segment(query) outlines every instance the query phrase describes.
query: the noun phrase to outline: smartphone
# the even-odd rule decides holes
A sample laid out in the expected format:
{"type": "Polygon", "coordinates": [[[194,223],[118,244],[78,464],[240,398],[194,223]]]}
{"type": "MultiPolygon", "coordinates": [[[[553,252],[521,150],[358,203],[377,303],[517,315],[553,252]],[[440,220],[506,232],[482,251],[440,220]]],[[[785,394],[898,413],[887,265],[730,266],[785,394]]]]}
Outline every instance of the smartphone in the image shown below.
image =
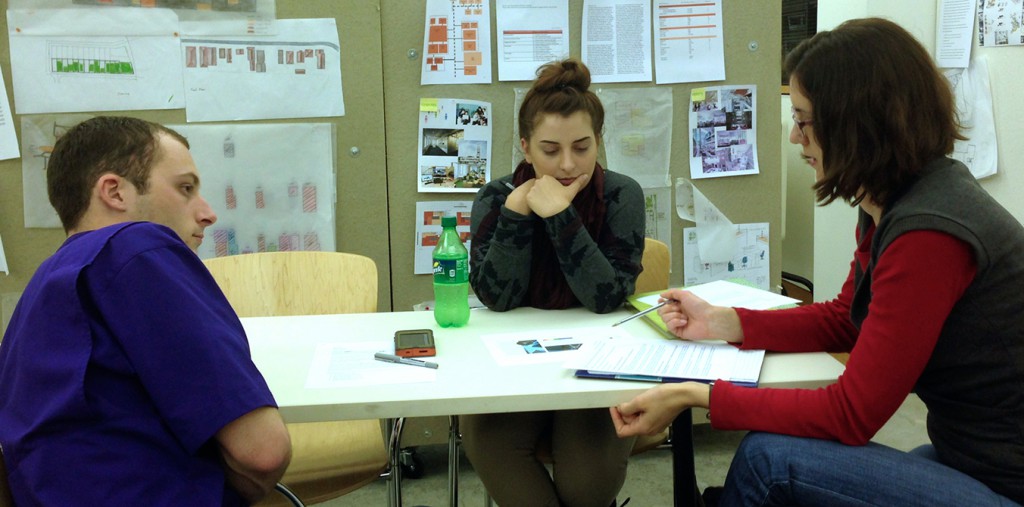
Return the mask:
{"type": "Polygon", "coordinates": [[[435,356],[436,352],[432,330],[428,329],[418,329],[414,330],[397,330],[394,336],[395,354],[402,357],[416,357],[435,356]]]}

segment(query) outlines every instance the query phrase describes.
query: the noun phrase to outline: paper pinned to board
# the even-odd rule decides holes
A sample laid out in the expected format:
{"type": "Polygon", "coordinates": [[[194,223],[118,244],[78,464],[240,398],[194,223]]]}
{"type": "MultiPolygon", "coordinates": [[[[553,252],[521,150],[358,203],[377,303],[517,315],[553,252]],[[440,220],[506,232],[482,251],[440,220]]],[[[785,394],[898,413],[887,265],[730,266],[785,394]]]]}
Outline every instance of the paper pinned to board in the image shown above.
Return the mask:
{"type": "Polygon", "coordinates": [[[726,262],[732,259],[736,250],[736,226],[686,178],[677,178],[675,187],[676,195],[676,208],[678,216],[682,219],[696,222],[698,234],[698,247],[700,258],[705,262],[713,263],[726,262]]]}
{"type": "Polygon", "coordinates": [[[8,267],[3,247],[2,238],[0,238],[0,271],[2,271],[6,274],[9,275],[8,267]]]}

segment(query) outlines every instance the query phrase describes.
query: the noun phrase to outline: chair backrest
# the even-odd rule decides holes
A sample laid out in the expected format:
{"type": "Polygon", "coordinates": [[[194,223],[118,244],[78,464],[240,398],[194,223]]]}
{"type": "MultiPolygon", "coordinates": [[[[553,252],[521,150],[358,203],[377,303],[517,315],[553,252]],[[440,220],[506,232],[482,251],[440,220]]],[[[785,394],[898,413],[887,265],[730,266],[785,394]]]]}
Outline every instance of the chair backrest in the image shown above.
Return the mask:
{"type": "Polygon", "coordinates": [[[635,293],[645,293],[669,288],[670,256],[667,244],[652,238],[645,238],[645,246],[642,259],[643,270],[637,280],[635,287],[635,293]]]}
{"type": "Polygon", "coordinates": [[[340,313],[364,313],[375,312],[377,308],[377,270],[373,260],[361,255],[337,252],[303,251],[244,254],[208,259],[204,262],[236,312],[241,317],[327,314],[340,313]]]}
{"type": "Polygon", "coordinates": [[[6,468],[2,453],[2,448],[0,448],[0,507],[13,507],[14,505],[9,487],[6,468]]]}

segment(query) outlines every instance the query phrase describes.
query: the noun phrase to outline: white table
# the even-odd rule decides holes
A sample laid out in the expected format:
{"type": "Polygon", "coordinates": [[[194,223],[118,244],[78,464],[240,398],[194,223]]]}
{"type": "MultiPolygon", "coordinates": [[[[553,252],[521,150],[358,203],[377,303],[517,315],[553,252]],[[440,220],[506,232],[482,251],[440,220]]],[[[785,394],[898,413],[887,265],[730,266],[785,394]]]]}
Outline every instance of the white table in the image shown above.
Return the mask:
{"type": "MultiPolygon", "coordinates": [[[[552,410],[607,407],[623,402],[652,387],[649,383],[575,378],[570,371],[555,363],[504,366],[497,363],[479,337],[484,334],[611,325],[630,313],[625,310],[599,316],[581,308],[553,311],[521,308],[507,312],[474,310],[467,326],[460,328],[439,328],[430,312],[405,312],[282,317],[254,317],[241,319],[249,338],[254,362],[265,377],[287,422],[310,422],[355,419],[394,419],[403,417],[552,410]],[[317,345],[332,342],[378,340],[388,344],[396,330],[432,328],[438,353],[432,361],[439,363],[436,382],[379,385],[356,388],[306,388],[306,381],[317,345]]],[[[760,377],[760,386],[783,387],[817,387],[834,382],[844,367],[826,353],[785,354],[768,353],[760,377]]],[[[620,326],[635,336],[662,339],[662,334],[640,318],[620,326]]],[[[400,473],[392,466],[393,503],[400,506],[400,473]]],[[[690,446],[688,411],[684,435],[673,436],[690,446]]],[[[453,502],[457,497],[457,483],[450,484],[453,502]]],[[[692,470],[692,449],[689,464],[692,470]]]]}

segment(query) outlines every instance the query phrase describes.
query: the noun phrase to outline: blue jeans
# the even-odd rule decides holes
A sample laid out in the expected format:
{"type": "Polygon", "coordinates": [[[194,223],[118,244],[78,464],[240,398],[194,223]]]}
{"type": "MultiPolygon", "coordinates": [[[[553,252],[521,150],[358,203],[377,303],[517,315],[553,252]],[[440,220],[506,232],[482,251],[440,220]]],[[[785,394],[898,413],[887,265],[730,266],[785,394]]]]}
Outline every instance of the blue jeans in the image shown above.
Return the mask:
{"type": "Polygon", "coordinates": [[[831,441],[766,433],[751,432],[743,440],[730,466],[720,506],[1019,506],[1012,501],[995,493],[978,480],[934,460],[934,451],[929,444],[909,453],[874,443],[863,446],[850,446],[831,441]]]}

